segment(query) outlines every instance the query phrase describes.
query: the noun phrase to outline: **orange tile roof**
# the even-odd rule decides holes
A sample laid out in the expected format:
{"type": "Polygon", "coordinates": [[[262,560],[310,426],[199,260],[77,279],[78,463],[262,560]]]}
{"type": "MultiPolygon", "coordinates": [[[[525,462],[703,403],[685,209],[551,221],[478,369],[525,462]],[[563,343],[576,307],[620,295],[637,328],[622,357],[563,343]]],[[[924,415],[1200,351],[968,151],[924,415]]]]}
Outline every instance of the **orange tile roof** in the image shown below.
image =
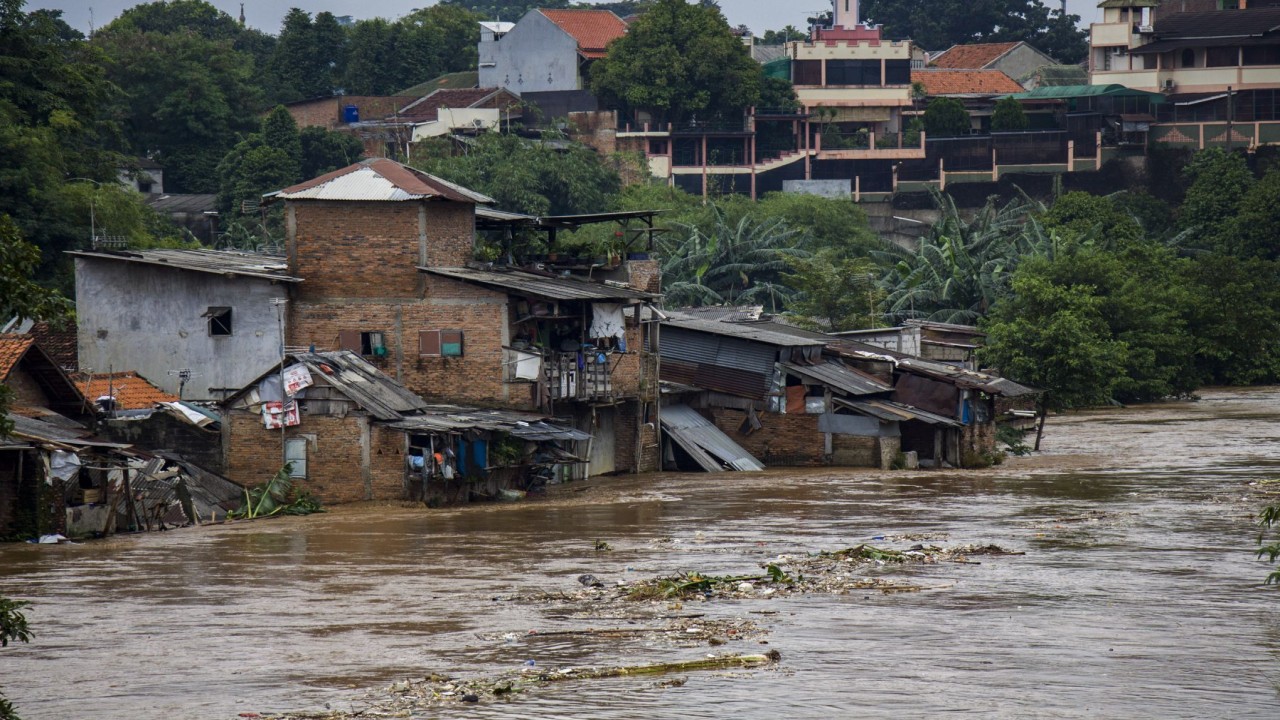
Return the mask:
{"type": "Polygon", "coordinates": [[[939,68],[960,69],[977,69],[984,68],[1021,43],[1018,42],[1002,43],[971,44],[954,46],[943,53],[932,61],[931,65],[939,68]]]}
{"type": "Polygon", "coordinates": [[[0,336],[0,381],[6,380],[13,369],[34,343],[34,338],[28,335],[5,334],[0,336]]]}
{"type": "Polygon", "coordinates": [[[111,375],[75,376],[74,381],[86,399],[92,404],[97,398],[112,394],[116,399],[118,409],[128,410],[151,409],[156,403],[178,401],[178,397],[162,391],[136,372],[124,372],[111,375]]]}
{"type": "Polygon", "coordinates": [[[997,70],[924,69],[926,70],[912,70],[911,77],[913,83],[923,84],[927,96],[962,95],[993,95],[1024,92],[1024,88],[1004,72],[997,70]]]}
{"type": "Polygon", "coordinates": [[[542,9],[538,11],[578,41],[580,53],[588,57],[602,57],[608,44],[626,33],[627,25],[611,11],[603,10],[542,9]]]}

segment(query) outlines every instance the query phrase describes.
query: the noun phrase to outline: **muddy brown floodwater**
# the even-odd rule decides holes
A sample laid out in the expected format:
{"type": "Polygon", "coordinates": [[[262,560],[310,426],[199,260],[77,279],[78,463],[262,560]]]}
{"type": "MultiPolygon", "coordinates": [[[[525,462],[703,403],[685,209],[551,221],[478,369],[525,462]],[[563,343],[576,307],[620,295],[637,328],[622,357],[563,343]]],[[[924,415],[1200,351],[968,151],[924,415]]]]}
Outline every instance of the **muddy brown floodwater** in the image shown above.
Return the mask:
{"type": "Polygon", "coordinates": [[[782,662],[771,669],[691,674],[683,685],[648,678],[560,682],[503,702],[425,709],[416,718],[892,718],[952,715],[1018,718],[1280,718],[1280,591],[1259,585],[1267,570],[1254,556],[1253,518],[1280,467],[1280,388],[1203,392],[1202,401],[1085,413],[1050,423],[1043,455],[984,471],[948,473],[826,470],[607,479],[556,488],[546,500],[439,511],[395,506],[343,508],[326,515],[193,529],[62,546],[0,545],[0,595],[30,599],[35,642],[0,650],[0,684],[27,720],[174,718],[235,718],[239,713],[361,707],[396,681],[437,673],[465,678],[518,670],[529,659],[540,668],[690,660],[717,651],[782,653],[782,662]],[[705,622],[749,620],[764,633],[718,647],[612,635],[595,638],[562,631],[633,625],[626,616],[580,617],[554,604],[512,600],[531,593],[581,591],[576,577],[589,572],[610,586],[685,570],[748,575],[775,556],[841,549],[864,541],[903,550],[915,543],[892,536],[925,535],[938,545],[993,543],[1027,554],[864,571],[935,588],[915,593],[864,592],[716,599],[658,608],[673,615],[705,615],[705,622]]]}

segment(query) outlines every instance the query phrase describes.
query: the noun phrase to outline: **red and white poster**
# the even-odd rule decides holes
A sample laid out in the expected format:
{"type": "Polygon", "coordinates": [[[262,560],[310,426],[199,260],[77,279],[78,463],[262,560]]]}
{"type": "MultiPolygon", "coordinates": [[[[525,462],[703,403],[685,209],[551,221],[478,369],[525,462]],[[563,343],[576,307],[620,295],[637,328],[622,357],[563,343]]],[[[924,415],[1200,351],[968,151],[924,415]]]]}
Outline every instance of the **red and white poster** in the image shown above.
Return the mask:
{"type": "Polygon", "coordinates": [[[280,402],[265,402],[262,409],[264,426],[268,429],[279,429],[283,426],[291,427],[300,425],[300,415],[297,401],[292,401],[285,405],[280,402]]]}

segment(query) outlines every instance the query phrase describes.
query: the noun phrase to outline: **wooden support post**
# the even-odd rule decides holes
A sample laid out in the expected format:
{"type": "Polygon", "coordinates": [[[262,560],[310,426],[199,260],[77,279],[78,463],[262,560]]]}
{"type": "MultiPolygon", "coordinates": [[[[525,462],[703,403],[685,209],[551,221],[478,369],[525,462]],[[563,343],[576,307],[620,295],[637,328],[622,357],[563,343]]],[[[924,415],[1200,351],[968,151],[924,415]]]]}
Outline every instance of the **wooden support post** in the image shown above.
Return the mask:
{"type": "Polygon", "coordinates": [[[854,198],[855,202],[861,202],[860,180],[860,176],[855,176],[854,181],[854,198]]]}
{"type": "Polygon", "coordinates": [[[1102,133],[1099,129],[1096,134],[1095,144],[1096,152],[1095,162],[1096,164],[1096,169],[1100,169],[1102,165],[1102,133]]]}
{"type": "Polygon", "coordinates": [[[939,158],[939,191],[945,191],[946,185],[945,158],[939,158]]]}
{"type": "Polygon", "coordinates": [[[992,182],[997,182],[999,179],[998,152],[994,145],[992,148],[992,182]]]}

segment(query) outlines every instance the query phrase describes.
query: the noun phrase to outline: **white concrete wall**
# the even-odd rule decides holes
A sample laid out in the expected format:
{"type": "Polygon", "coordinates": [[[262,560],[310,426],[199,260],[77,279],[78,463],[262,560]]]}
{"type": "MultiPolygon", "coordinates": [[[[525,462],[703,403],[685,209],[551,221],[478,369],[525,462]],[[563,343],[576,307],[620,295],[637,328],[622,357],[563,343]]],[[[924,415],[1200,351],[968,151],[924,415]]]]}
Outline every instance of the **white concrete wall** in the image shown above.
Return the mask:
{"type": "Polygon", "coordinates": [[[494,129],[498,127],[500,120],[500,110],[496,109],[474,108],[440,108],[438,121],[418,124],[414,126],[412,141],[417,142],[425,138],[442,136],[456,129],[472,130],[479,129],[494,129]]]}
{"type": "Polygon", "coordinates": [[[479,69],[479,87],[503,87],[513,93],[574,90],[580,89],[577,44],[575,40],[539,12],[531,11],[509,32],[498,40],[480,43],[479,52],[484,61],[479,69]]]}
{"type": "Polygon", "coordinates": [[[195,375],[185,388],[183,398],[193,400],[221,400],[225,395],[209,388],[240,388],[279,361],[279,334],[276,311],[269,300],[287,296],[287,287],[264,280],[209,274],[109,260],[75,258],[78,349],[81,368],[98,372],[135,370],[168,393],[178,393],[179,378],[169,372],[189,367],[195,375]],[[232,336],[210,337],[205,312],[212,306],[232,307],[232,336]]]}

